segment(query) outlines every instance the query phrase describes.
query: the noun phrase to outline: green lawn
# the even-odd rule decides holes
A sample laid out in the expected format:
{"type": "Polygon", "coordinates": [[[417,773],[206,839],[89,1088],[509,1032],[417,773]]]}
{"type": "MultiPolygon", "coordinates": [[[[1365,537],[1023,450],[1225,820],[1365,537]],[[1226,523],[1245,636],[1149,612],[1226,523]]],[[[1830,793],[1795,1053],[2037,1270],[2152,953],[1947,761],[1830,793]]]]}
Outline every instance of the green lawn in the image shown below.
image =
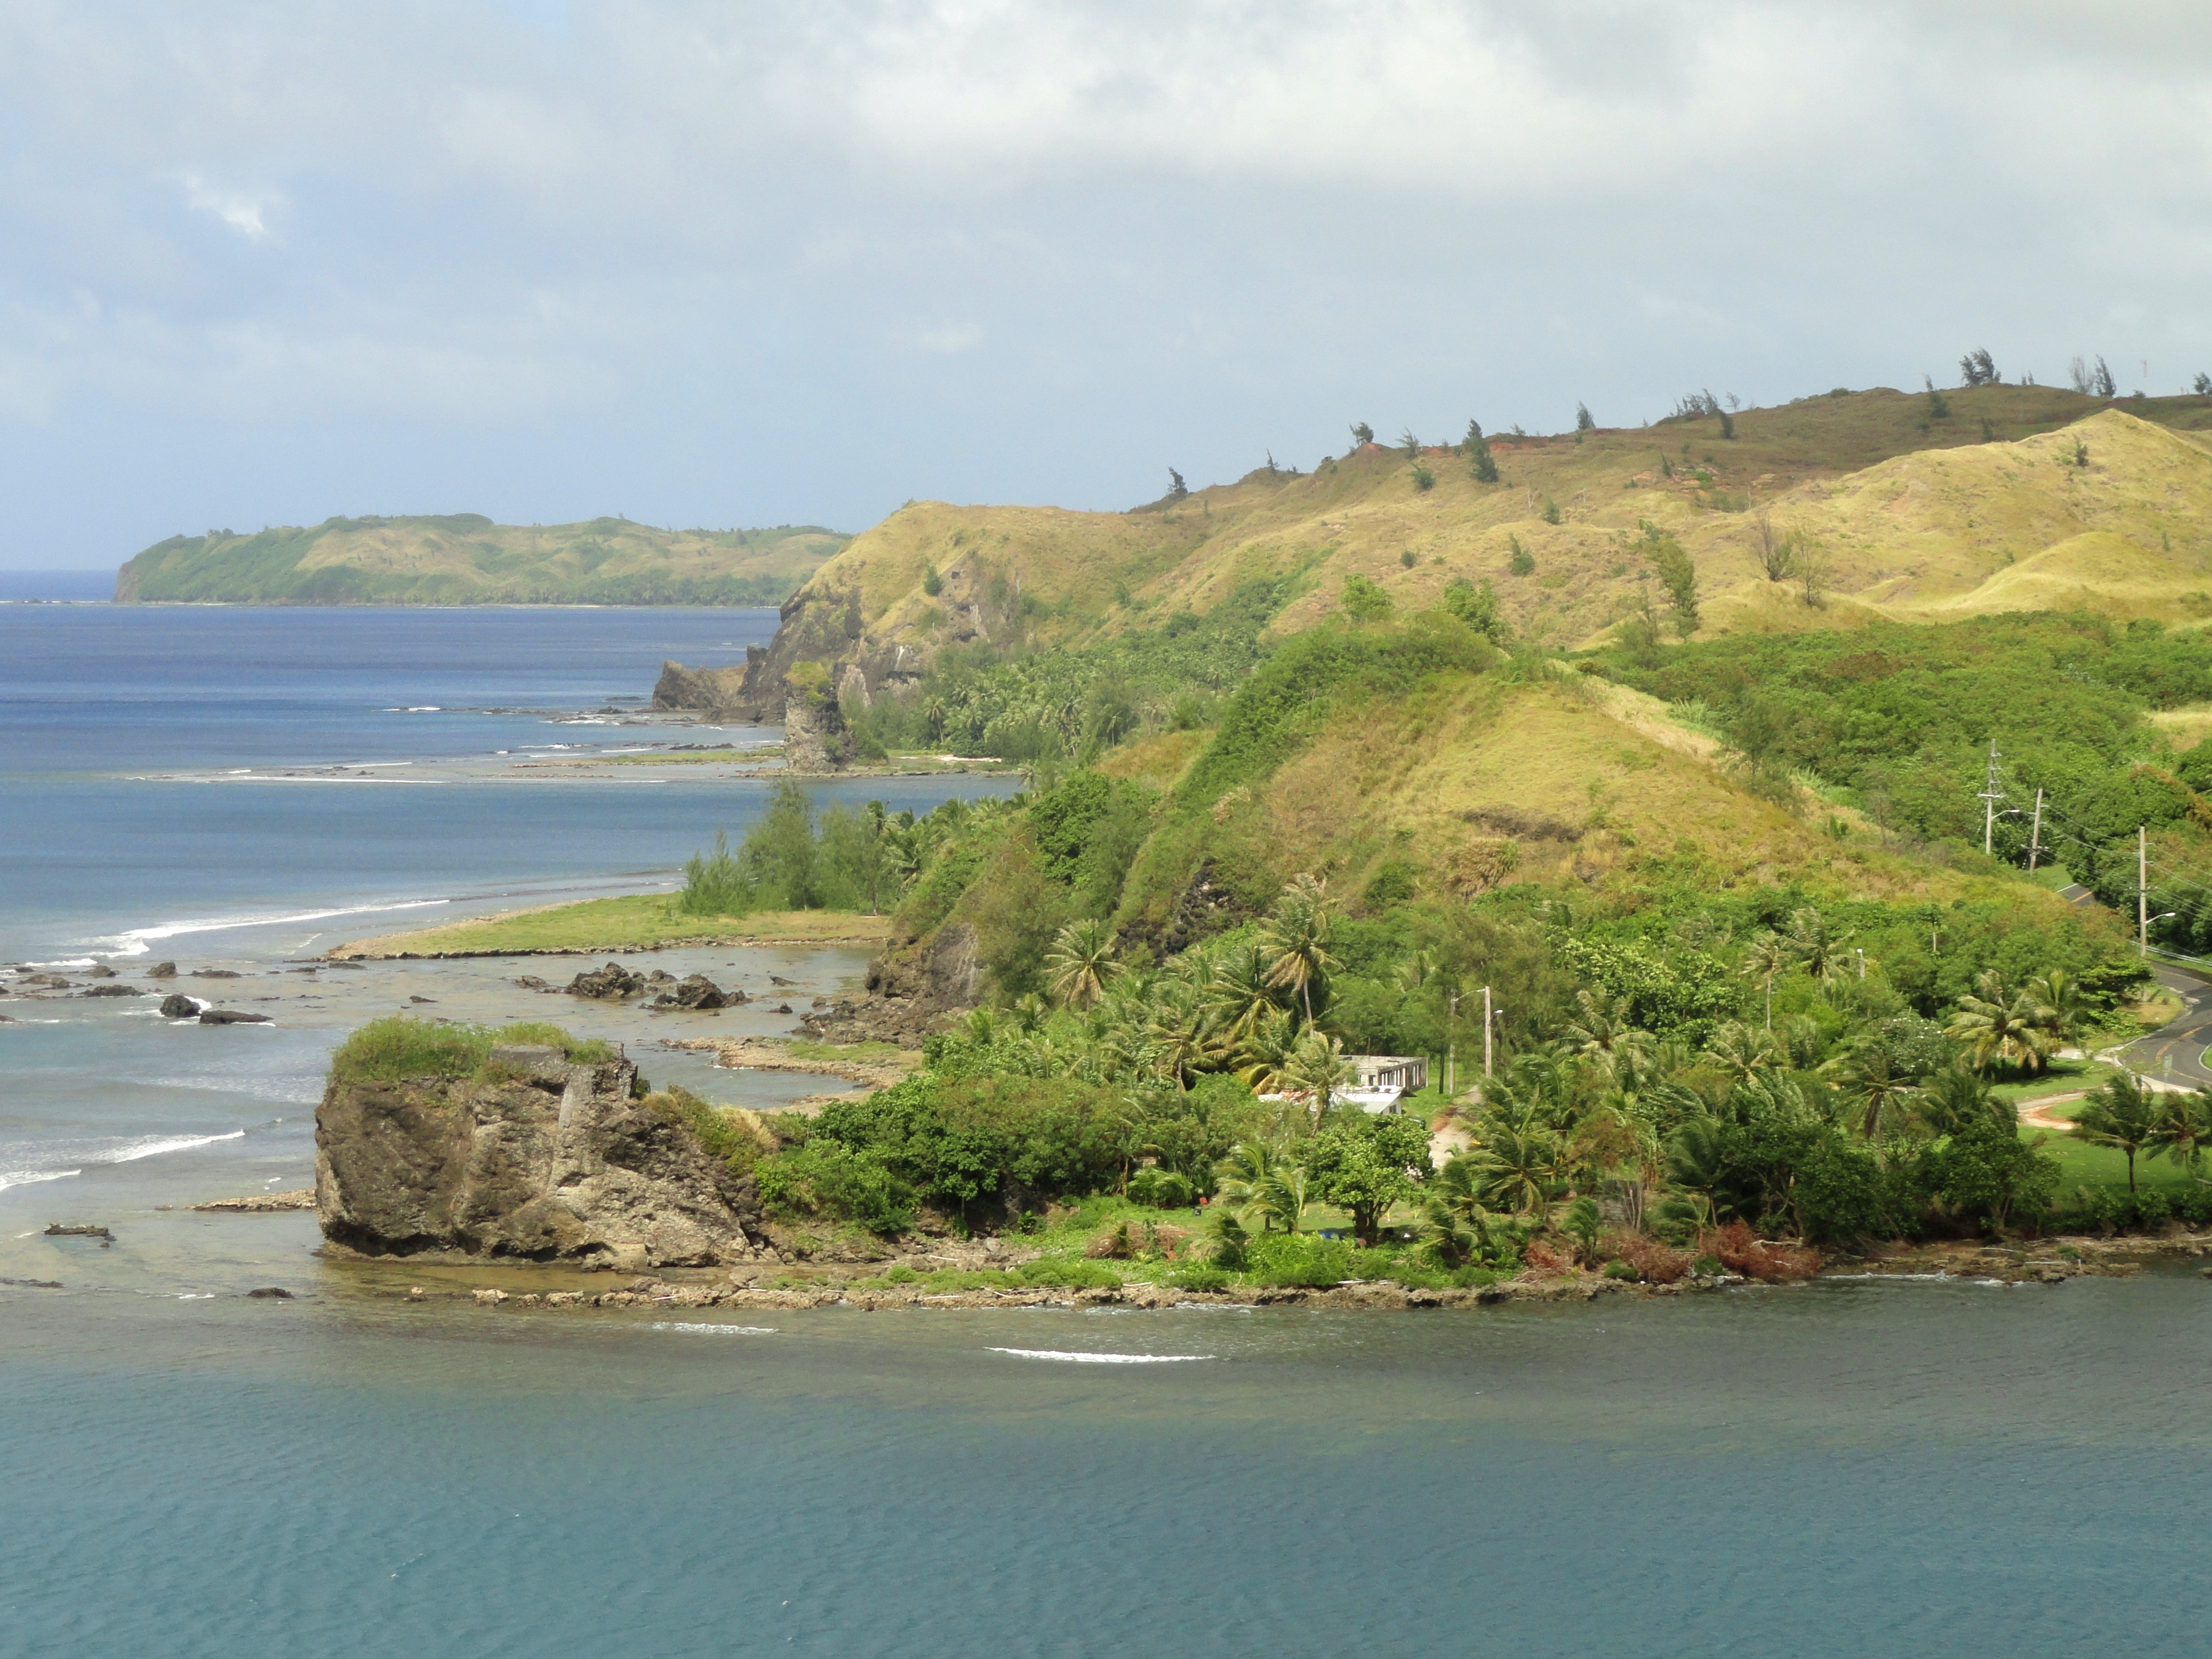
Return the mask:
{"type": "Polygon", "coordinates": [[[2015,1105],[2057,1095],[2097,1087],[2120,1068],[2095,1060],[2055,1060],[2040,1075],[2018,1082],[1996,1085],[1991,1091],[1995,1097],[2015,1105]]]}
{"type": "MultiPolygon", "coordinates": [[[[2058,1160],[2063,1172],[2058,1204],[2067,1206],[2073,1188],[2081,1185],[2104,1186],[2124,1192],[2128,1180],[2126,1156],[2118,1150],[2080,1139],[2074,1135],[2029,1129],[2028,1134],[2044,1133],[2042,1150],[2058,1160]]],[[[2135,1176],[2138,1188],[2181,1188],[2194,1183],[2191,1172],[2166,1160],[2137,1154],[2135,1176]]],[[[2081,1103],[2070,1101],[2051,1108],[2052,1115],[2070,1121],[2077,1115],[2081,1103]]]]}
{"type": "Polygon", "coordinates": [[[587,953],[639,947],[649,948],[680,939],[703,939],[728,943],[816,944],[882,941],[889,937],[890,918],[830,911],[762,912],[738,917],[708,917],[678,913],[669,895],[638,895],[600,899],[520,911],[343,945],[328,953],[334,958],[516,954],[544,951],[587,953]]]}

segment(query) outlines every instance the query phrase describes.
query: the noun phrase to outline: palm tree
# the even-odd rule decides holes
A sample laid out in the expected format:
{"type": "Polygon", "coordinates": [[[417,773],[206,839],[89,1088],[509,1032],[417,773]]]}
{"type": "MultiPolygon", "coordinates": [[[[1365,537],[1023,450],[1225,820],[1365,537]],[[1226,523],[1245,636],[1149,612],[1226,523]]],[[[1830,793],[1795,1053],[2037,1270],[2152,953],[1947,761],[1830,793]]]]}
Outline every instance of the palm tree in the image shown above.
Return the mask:
{"type": "Polygon", "coordinates": [[[1583,1057],[1597,1060],[1610,1073],[1617,1072],[1625,1062],[1632,1068],[1656,1041],[1630,1023],[1627,999],[1611,996],[1602,991],[1581,990],[1577,994],[1577,1014],[1565,1026],[1565,1037],[1583,1057]]]}
{"type": "Polygon", "coordinates": [[[1465,1156],[1474,1163],[1470,1172],[1481,1200],[1487,1206],[1513,1213],[1540,1213],[1547,1209],[1557,1184],[1559,1145],[1547,1132],[1532,1124],[1521,1127],[1493,1121],[1486,1125],[1479,1145],[1465,1156]]]}
{"type": "Polygon", "coordinates": [[[2087,1019],[2078,981],[2063,968],[2054,968],[2027,983],[2026,994],[2032,1006],[2031,1021],[2047,1032],[2055,1046],[2071,1046],[2080,1037],[2087,1019]]]}
{"type": "Polygon", "coordinates": [[[1977,1069],[1984,1069],[1990,1060],[2030,1071],[2039,1070],[2053,1044],[2048,1030],[2036,1021],[2036,1005],[2027,993],[2009,996],[1995,969],[1984,971],[1976,981],[1977,994],[1962,996],[1948,1034],[1970,1049],[1977,1069]]]}
{"type": "Polygon", "coordinates": [[[1327,949],[1330,929],[1324,880],[1304,873],[1292,880],[1261,931],[1261,944],[1268,958],[1267,983],[1297,994],[1309,1026],[1313,1023],[1312,990],[1315,983],[1340,964],[1327,949]]]}
{"type": "Polygon", "coordinates": [[[1771,930],[1762,932],[1751,941],[1746,950],[1742,968],[1744,975],[1763,981],[1765,1001],[1765,1026],[1771,1030],[1772,1026],[1772,994],[1775,979],[1787,970],[1796,958],[1790,946],[1771,930]]]}
{"type": "Polygon", "coordinates": [[[1929,1076],[1917,1104],[1922,1119],[1936,1134],[1951,1135],[1978,1123],[2017,1123],[2016,1109],[1993,1096],[1987,1080],[1965,1063],[1963,1055],[1958,1062],[1929,1076]]]}
{"type": "Polygon", "coordinates": [[[1053,991],[1062,1001],[1076,1008],[1088,1008],[1103,994],[1107,985],[1118,970],[1111,928],[1103,920],[1091,919],[1066,925],[1059,932],[1046,961],[1053,991]]]}
{"type": "Polygon", "coordinates": [[[1259,945],[1248,944],[1230,950],[1213,963],[1206,990],[1224,1037],[1234,1044],[1248,1040],[1257,1023],[1275,1009],[1267,957],[1259,945]]]}
{"type": "Polygon", "coordinates": [[[1790,917],[1785,946],[1790,957],[1809,976],[1825,987],[1841,972],[1844,958],[1842,947],[1850,934],[1831,937],[1826,921],[1817,910],[1808,908],[1795,911],[1790,917]]]}
{"type": "Polygon", "coordinates": [[[1868,1141],[1880,1141],[1885,1127],[1893,1127],[1895,1120],[1918,1105],[1923,1095],[1909,1077],[1897,1070],[1889,1047],[1877,1037],[1857,1043],[1844,1057],[1838,1079],[1840,1092],[1854,1111],[1856,1129],[1868,1141]]]}
{"type": "Polygon", "coordinates": [[[1768,1072],[1786,1069],[1789,1059],[1769,1027],[1755,1029],[1732,1021],[1717,1029],[1703,1056],[1737,1081],[1768,1072]]]}
{"type": "Polygon", "coordinates": [[[1312,1117],[1317,1124],[1341,1088],[1355,1081],[1358,1073],[1343,1054],[1340,1040],[1310,1028],[1298,1040],[1283,1072],[1283,1080],[1293,1092],[1306,1094],[1312,1099],[1312,1117]]]}
{"type": "Polygon", "coordinates": [[[1246,1223],[1257,1216],[1264,1230],[1271,1222],[1265,1201],[1269,1184],[1285,1162],[1283,1150],[1269,1142],[1238,1142],[1215,1168],[1218,1184],[1215,1202],[1246,1223]]]}
{"type": "Polygon", "coordinates": [[[2087,1140],[2121,1150],[2126,1156],[2130,1192],[2136,1190],[2136,1160],[2137,1154],[2157,1139],[2165,1112],[2154,1092],[2132,1073],[2118,1073],[2102,1086],[2089,1092],[2075,1121],[2076,1132],[2087,1140]]]}
{"type": "Polygon", "coordinates": [[[1208,1012],[1196,989],[1186,984],[1170,981],[1156,988],[1144,1022],[1140,1046],[1147,1066],[1181,1085],[1187,1085],[1194,1073],[1205,1068],[1219,1048],[1208,1012]]]}
{"type": "Polygon", "coordinates": [[[1295,1018],[1286,1011],[1271,1008],[1249,1030],[1236,1050],[1240,1061],[1237,1075],[1258,1095],[1282,1093],[1289,1085],[1287,1074],[1298,1042],[1295,1018]]]}
{"type": "Polygon", "coordinates": [[[1729,1164],[1724,1127],[1716,1119],[1700,1117],[1686,1121],[1669,1139],[1666,1151],[1666,1173],[1670,1186],[1700,1200],[1708,1224],[1717,1220],[1719,1193],[1728,1176],[1729,1164]]]}
{"type": "Polygon", "coordinates": [[[1297,1234],[1301,1231],[1304,1213],[1309,1201],[1306,1176],[1304,1168],[1290,1165],[1279,1165],[1269,1173],[1261,1196],[1261,1211],[1268,1224],[1280,1222],[1285,1233],[1297,1234]]]}
{"type": "Polygon", "coordinates": [[[2202,1089],[2185,1093],[2170,1093],[2161,1096],[2161,1111],[2148,1143],[2150,1157],[2164,1157],[2180,1168],[2194,1172],[2212,1146],[2212,1091],[2202,1089]]]}

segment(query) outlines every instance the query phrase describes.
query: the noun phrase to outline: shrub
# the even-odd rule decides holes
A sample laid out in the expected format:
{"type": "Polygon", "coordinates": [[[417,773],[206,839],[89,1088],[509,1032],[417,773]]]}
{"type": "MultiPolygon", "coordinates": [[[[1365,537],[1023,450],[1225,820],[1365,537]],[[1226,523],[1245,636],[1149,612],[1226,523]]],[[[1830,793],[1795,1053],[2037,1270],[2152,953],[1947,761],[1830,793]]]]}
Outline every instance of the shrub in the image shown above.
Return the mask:
{"type": "Polygon", "coordinates": [[[1154,1167],[1141,1170],[1129,1181],[1126,1192],[1130,1200],[1158,1209],[1186,1209],[1194,1206],[1197,1194],[1190,1178],[1175,1170],[1154,1167]]]}
{"type": "Polygon", "coordinates": [[[1356,621],[1365,623],[1377,622],[1388,617],[1394,608],[1390,595],[1369,578],[1356,573],[1346,576],[1341,603],[1346,612],[1356,621]]]}
{"type": "Polygon", "coordinates": [[[1546,523],[1556,526],[1563,522],[1563,514],[1555,501],[1547,497],[1545,501],[1541,516],[1546,523]]]}
{"type": "Polygon", "coordinates": [[[1575,1261],[1570,1252],[1548,1241],[1539,1239],[1531,1241],[1525,1248],[1523,1254],[1524,1263],[1529,1271],[1544,1275],[1557,1275],[1575,1272],[1575,1261]]]}
{"type": "Polygon", "coordinates": [[[880,1236],[907,1231],[914,1223],[914,1189],[872,1152],[857,1152],[835,1141],[817,1137],[807,1144],[758,1160],[754,1169],[761,1199],[771,1213],[787,1218],[823,1217],[852,1221],[880,1236]]]}
{"type": "Polygon", "coordinates": [[[1111,1287],[1123,1283],[1121,1276],[1097,1262],[1080,1260],[1053,1260],[1031,1262],[1016,1269],[1011,1276],[1024,1285],[1082,1289],[1111,1287]]]}
{"type": "Polygon", "coordinates": [[[2193,1183],[2170,1194],[2174,1215],[2193,1227],[2200,1227],[2212,1221],[2212,1187],[2193,1183]]]}
{"type": "Polygon", "coordinates": [[[1411,478],[1417,490],[1425,492],[1433,488],[1436,480],[1432,471],[1424,464],[1416,463],[1411,470],[1411,478]]]}
{"type": "Polygon", "coordinates": [[[1350,1249],[1344,1243],[1309,1234],[1263,1234],[1248,1240],[1245,1251],[1251,1277],[1255,1284],[1273,1287],[1329,1288],[1352,1276],[1350,1249]]]}
{"type": "Polygon", "coordinates": [[[1716,1257],[1727,1271],[1761,1282],[1776,1283],[1808,1279],[1819,1267],[1818,1254],[1804,1247],[1758,1238],[1747,1224],[1739,1220],[1707,1235],[1703,1241],[1707,1253],[1716,1257]]]}
{"type": "Polygon", "coordinates": [[[1686,1252],[1672,1247],[1655,1237],[1622,1232],[1609,1234],[1602,1243],[1617,1262],[1626,1265],[1634,1278],[1656,1285],[1674,1284],[1688,1271],[1691,1259],[1686,1252]]]}
{"type": "Polygon", "coordinates": [[[1510,550],[1509,569],[1513,575],[1523,576],[1532,574],[1537,567],[1533,556],[1519,541],[1517,537],[1509,537],[1510,550]]]}

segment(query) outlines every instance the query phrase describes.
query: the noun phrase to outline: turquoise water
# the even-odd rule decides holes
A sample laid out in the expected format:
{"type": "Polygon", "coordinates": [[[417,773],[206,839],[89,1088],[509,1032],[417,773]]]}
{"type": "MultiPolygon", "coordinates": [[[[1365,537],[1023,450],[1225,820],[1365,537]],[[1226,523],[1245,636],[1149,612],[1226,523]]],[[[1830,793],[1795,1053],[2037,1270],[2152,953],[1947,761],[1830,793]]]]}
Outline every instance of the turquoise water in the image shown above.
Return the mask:
{"type": "Polygon", "coordinates": [[[102,1306],[11,1295],[4,1308],[0,1646],[14,1653],[483,1655],[1759,1655],[2195,1653],[2204,1650],[2199,1521],[2209,1449],[2200,1404],[2209,1343],[2201,1282],[2172,1277],[2009,1291],[1955,1285],[1834,1285],[1677,1302],[1419,1316],[1209,1311],[750,1315],[743,1334],[704,1322],[315,1302],[102,1306]],[[1170,1364],[1107,1365],[1003,1351],[1196,1357],[1170,1364]]]}
{"type": "MultiPolygon", "coordinates": [[[[182,781],[222,769],[451,759],[533,743],[622,740],[593,711],[647,690],[662,657],[732,660],[773,623],[766,613],[140,611],[0,607],[0,958],[227,965],[221,996],[276,1015],[266,1028],[177,1026],[123,1002],[1,1000],[0,1279],[0,1654],[482,1656],[1585,1655],[2192,1654],[2204,1650],[2198,1520],[2212,1449],[2200,1400],[2212,1357],[2212,1286],[2184,1272],[2035,1288],[1850,1283],[1686,1299],[1416,1315],[1218,1310],[697,1316],[533,1312],[374,1298],[356,1271],[319,1261],[312,1215],[202,1215],[173,1206],[307,1180],[313,1103],[331,1042],[366,1013],[406,1007],[482,1018],[576,1012],[514,985],[513,964],[397,964],[360,975],[293,970],[333,939],[566,892],[653,886],[716,827],[747,822],[759,785],[478,782],[391,787],[182,781]],[[43,1236],[54,1219],[106,1222],[114,1244],[43,1236]]],[[[656,1045],[662,1033],[788,1028],[758,1006],[696,1025],[599,1012],[651,1071],[769,1104],[790,1080],[721,1073],[656,1045]]],[[[859,953],[719,951],[666,957],[805,1002],[852,981],[859,953]]],[[[915,805],[958,784],[913,781],[915,805]]]]}

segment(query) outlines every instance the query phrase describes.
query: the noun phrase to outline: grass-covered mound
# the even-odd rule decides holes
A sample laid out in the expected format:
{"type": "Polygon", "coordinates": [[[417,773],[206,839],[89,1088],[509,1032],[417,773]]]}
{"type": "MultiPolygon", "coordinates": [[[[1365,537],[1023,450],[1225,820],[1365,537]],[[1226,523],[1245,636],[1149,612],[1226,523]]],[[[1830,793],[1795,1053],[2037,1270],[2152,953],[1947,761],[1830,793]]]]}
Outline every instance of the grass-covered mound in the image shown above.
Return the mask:
{"type": "Polygon", "coordinates": [[[617,1059],[616,1048],[601,1040],[576,1038],[557,1025],[525,1021],[498,1028],[478,1024],[423,1021],[399,1014],[374,1020],[353,1032],[332,1055],[330,1076],[337,1083],[395,1083],[420,1079],[456,1079],[483,1073],[494,1046],[544,1045],[558,1048],[573,1062],[589,1064],[617,1059]]]}

